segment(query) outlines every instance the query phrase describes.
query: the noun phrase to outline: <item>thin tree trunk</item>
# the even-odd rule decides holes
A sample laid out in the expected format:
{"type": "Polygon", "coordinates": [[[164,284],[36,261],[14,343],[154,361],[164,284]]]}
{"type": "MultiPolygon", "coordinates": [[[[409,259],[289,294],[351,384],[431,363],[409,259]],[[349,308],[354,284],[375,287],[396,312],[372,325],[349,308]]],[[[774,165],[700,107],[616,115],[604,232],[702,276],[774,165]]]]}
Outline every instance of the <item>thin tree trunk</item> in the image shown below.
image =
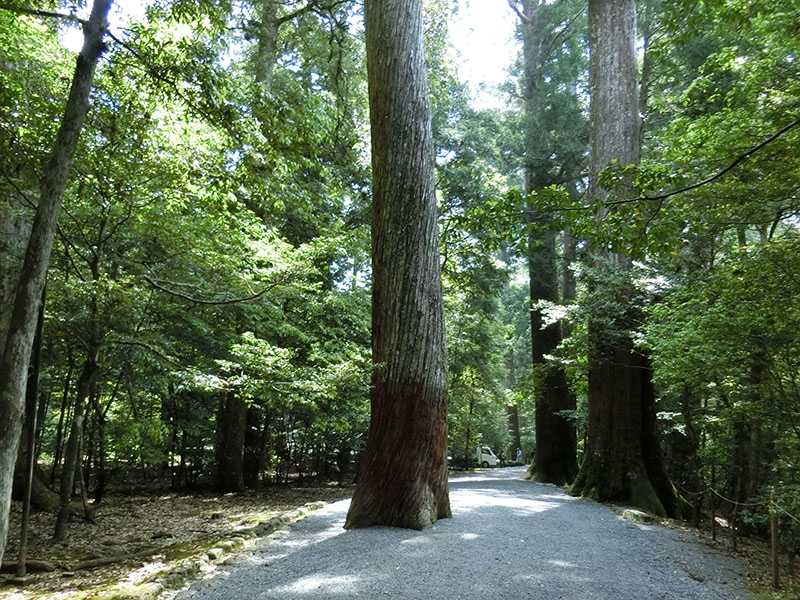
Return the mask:
{"type": "Polygon", "coordinates": [[[245,445],[245,434],[247,414],[247,406],[236,391],[228,391],[220,406],[219,433],[220,446],[218,450],[218,488],[223,492],[238,492],[244,490],[244,474],[243,469],[245,445]]]}
{"type": "MultiPolygon", "coordinates": [[[[576,299],[576,291],[577,287],[576,280],[572,267],[576,260],[576,255],[577,239],[573,234],[571,230],[565,230],[563,235],[562,280],[562,289],[561,294],[564,302],[568,302],[576,299]]],[[[569,333],[566,329],[566,325],[562,325],[562,336],[566,337],[569,333]]]]}
{"type": "Polygon", "coordinates": [[[60,503],[53,539],[58,542],[65,539],[67,526],[70,514],[70,502],[75,481],[75,475],[78,470],[81,452],[80,450],[86,403],[90,393],[92,381],[97,370],[97,348],[93,348],[89,352],[77,385],[77,392],[73,417],[64,457],[64,464],[62,470],[59,495],[60,503]]]}
{"type": "Polygon", "coordinates": [[[474,411],[475,399],[475,395],[470,391],[469,397],[468,414],[467,416],[468,420],[465,434],[464,457],[464,468],[469,469],[472,463],[472,458],[475,454],[475,450],[472,446],[472,423],[474,411]]]}
{"type": "Polygon", "coordinates": [[[367,0],[365,7],[373,173],[372,247],[373,265],[372,318],[373,380],[369,437],[345,528],[385,525],[423,529],[450,515],[447,476],[447,389],[443,317],[444,313],[438,241],[431,114],[425,66],[422,0],[367,0]]]}
{"type": "Polygon", "coordinates": [[[514,404],[506,407],[507,421],[509,431],[512,437],[512,447],[511,452],[506,453],[516,461],[517,452],[515,451],[522,448],[518,405],[514,404]]]}
{"type": "Polygon", "coordinates": [[[0,562],[3,557],[7,536],[14,467],[16,459],[24,410],[24,395],[37,317],[63,196],[81,128],[88,109],[90,91],[98,59],[104,48],[102,40],[106,27],[106,18],[112,0],[95,0],[89,19],[84,28],[84,43],[78,59],[65,111],[43,179],[40,197],[27,249],[19,282],[15,289],[14,306],[0,366],[0,422],[7,425],[6,434],[0,437],[0,562]]]}
{"type": "Polygon", "coordinates": [[[64,383],[61,403],[61,407],[54,446],[54,456],[53,463],[50,474],[50,485],[54,486],[56,481],[57,467],[61,462],[63,450],[63,441],[65,422],[67,420],[69,407],[69,391],[72,378],[72,374],[75,366],[72,354],[70,349],[68,349],[69,368],[64,378],[64,383]]]}
{"type": "Polygon", "coordinates": [[[46,419],[49,409],[51,396],[50,392],[46,392],[41,391],[37,407],[37,416],[36,421],[37,425],[36,438],[36,444],[34,450],[34,460],[36,461],[40,455],[42,443],[41,434],[46,424],[46,419]]]}
{"type": "Polygon", "coordinates": [[[21,522],[18,561],[16,572],[16,576],[20,578],[26,576],[26,570],[28,530],[31,501],[31,494],[34,473],[37,424],[38,411],[37,406],[37,398],[39,394],[39,378],[41,367],[42,341],[44,314],[45,291],[43,291],[42,301],[38,315],[31,369],[28,380],[26,392],[26,408],[27,444],[23,506],[21,522]]]}

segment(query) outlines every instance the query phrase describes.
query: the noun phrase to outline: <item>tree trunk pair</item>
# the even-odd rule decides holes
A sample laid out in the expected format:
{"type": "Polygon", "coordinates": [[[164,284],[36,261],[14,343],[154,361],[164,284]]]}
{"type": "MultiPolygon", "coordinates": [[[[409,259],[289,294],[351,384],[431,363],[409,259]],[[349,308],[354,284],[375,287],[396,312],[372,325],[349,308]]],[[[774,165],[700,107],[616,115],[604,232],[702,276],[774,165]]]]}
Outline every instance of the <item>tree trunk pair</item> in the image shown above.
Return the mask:
{"type": "Polygon", "coordinates": [[[89,106],[89,96],[98,59],[104,48],[102,40],[107,26],[106,18],[112,0],[95,0],[89,19],[84,28],[84,45],[79,55],[63,118],[45,172],[38,205],[26,251],[20,278],[15,288],[13,307],[0,363],[0,422],[7,425],[4,436],[0,436],[0,562],[3,556],[7,537],[13,476],[24,412],[25,389],[37,318],[62,200],[80,131],[89,106]]]}
{"type": "Polygon", "coordinates": [[[77,392],[72,422],[64,454],[64,460],[59,491],[59,507],[53,539],[60,542],[66,538],[66,530],[70,514],[70,502],[75,482],[75,475],[80,472],[81,444],[86,407],[91,390],[91,386],[98,368],[97,359],[98,347],[90,350],[89,354],[77,383],[77,392]]]}

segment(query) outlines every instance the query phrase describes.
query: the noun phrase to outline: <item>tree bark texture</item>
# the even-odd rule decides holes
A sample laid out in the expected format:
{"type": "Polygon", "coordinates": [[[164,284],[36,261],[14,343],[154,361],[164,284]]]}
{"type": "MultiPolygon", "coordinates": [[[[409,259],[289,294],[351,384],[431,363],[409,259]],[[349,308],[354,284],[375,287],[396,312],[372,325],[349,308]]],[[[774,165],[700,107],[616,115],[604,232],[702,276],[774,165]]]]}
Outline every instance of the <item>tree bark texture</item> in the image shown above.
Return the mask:
{"type": "Polygon", "coordinates": [[[95,0],[89,19],[84,28],[84,45],[79,55],[64,114],[43,178],[40,196],[19,280],[15,290],[13,307],[0,367],[0,421],[6,429],[0,439],[0,561],[4,553],[7,534],[14,468],[22,425],[26,382],[37,317],[51,252],[62,198],[81,128],[89,106],[89,95],[99,57],[104,48],[102,39],[107,25],[106,18],[112,0],[95,0]]]}
{"type": "Polygon", "coordinates": [[[30,236],[31,223],[33,212],[28,210],[13,198],[7,198],[0,202],[0,357],[3,353],[11,319],[14,302],[15,290],[20,274],[26,248],[26,243],[30,236]]]}
{"type": "Polygon", "coordinates": [[[219,422],[220,432],[220,446],[218,450],[218,489],[223,492],[239,492],[244,490],[244,457],[247,415],[247,405],[236,391],[228,391],[220,406],[219,422]]]}
{"type": "Polygon", "coordinates": [[[367,0],[365,6],[373,175],[372,240],[373,291],[372,300],[372,342],[374,366],[369,437],[345,528],[385,525],[422,529],[431,526],[437,519],[451,516],[447,480],[447,394],[442,295],[434,177],[434,155],[423,41],[422,0],[367,0]]]}
{"type": "Polygon", "coordinates": [[[30,369],[26,391],[26,403],[25,432],[26,440],[20,440],[20,449],[25,444],[25,460],[21,465],[18,459],[18,466],[24,469],[24,485],[18,560],[16,577],[24,577],[26,572],[27,544],[35,461],[36,463],[36,443],[38,425],[37,420],[39,413],[37,402],[39,394],[39,381],[42,359],[42,342],[45,299],[47,293],[43,292],[42,300],[38,314],[30,369]]]}
{"type": "MultiPolygon", "coordinates": [[[[545,316],[535,305],[541,301],[557,303],[559,299],[556,247],[556,229],[551,215],[538,212],[530,205],[532,231],[528,238],[528,248],[531,313],[532,359],[535,371],[535,415],[536,451],[526,477],[561,485],[571,482],[577,472],[576,435],[573,423],[559,412],[576,409],[576,401],[568,386],[563,368],[549,357],[561,342],[561,326],[555,322],[543,328],[545,316]]],[[[542,14],[543,6],[536,0],[523,0],[521,19],[524,66],[524,103],[526,123],[525,193],[530,194],[540,190],[552,183],[546,166],[540,164],[532,157],[549,155],[547,138],[537,116],[543,108],[539,96],[542,82],[548,32],[542,14]]]]}
{"type": "MultiPolygon", "coordinates": [[[[595,286],[595,294],[604,299],[602,312],[589,319],[589,416],[587,445],[582,466],[571,491],[602,501],[627,501],[656,514],[677,516],[680,510],[675,491],[666,474],[657,435],[655,401],[651,380],[652,370],[648,358],[634,349],[631,334],[637,318],[629,307],[634,288],[626,284],[598,282],[595,286]],[[613,331],[602,323],[614,322],[613,331]]],[[[606,212],[602,205],[610,194],[597,185],[598,174],[615,159],[620,166],[636,162],[639,158],[639,105],[635,51],[636,17],[635,0],[589,0],[591,62],[591,137],[590,196],[598,206],[598,217],[602,218],[606,212]]],[[[631,265],[631,257],[594,248],[597,269],[618,268],[626,271],[631,265]]]]}
{"type": "Polygon", "coordinates": [[[598,203],[608,199],[608,192],[597,185],[597,176],[613,160],[617,160],[620,166],[638,162],[640,157],[638,76],[635,51],[636,21],[636,5],[634,0],[591,0],[589,4],[590,82],[591,103],[590,110],[590,197],[598,203]]]}
{"type": "MultiPolygon", "coordinates": [[[[561,341],[561,328],[558,322],[544,326],[545,317],[542,311],[534,308],[531,312],[532,362],[535,372],[535,417],[536,447],[534,459],[526,475],[537,480],[562,485],[571,483],[578,471],[576,451],[577,442],[574,424],[561,412],[576,409],[576,400],[569,387],[565,373],[560,364],[550,358],[561,341]]],[[[529,249],[530,294],[532,305],[542,300],[558,302],[558,283],[556,269],[555,232],[551,229],[538,234],[539,240],[529,240],[531,245],[538,245],[529,249]]]]}
{"type": "Polygon", "coordinates": [[[275,0],[262,0],[261,5],[260,24],[257,31],[258,39],[257,52],[255,58],[255,79],[258,89],[257,105],[260,105],[263,98],[271,93],[273,75],[277,54],[277,41],[279,30],[278,10],[280,3],[275,0]]]}

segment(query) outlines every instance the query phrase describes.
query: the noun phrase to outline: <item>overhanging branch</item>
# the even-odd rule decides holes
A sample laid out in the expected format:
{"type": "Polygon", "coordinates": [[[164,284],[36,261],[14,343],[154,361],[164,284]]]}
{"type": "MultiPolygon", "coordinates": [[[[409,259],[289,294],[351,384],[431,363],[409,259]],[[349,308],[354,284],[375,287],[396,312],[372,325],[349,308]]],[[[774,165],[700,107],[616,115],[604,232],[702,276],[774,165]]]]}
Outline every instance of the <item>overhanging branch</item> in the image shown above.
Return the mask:
{"type": "Polygon", "coordinates": [[[800,124],[800,118],[784,127],[774,134],[762,142],[752,147],[738,157],[727,166],[708,178],[685,187],[655,196],[645,196],[629,199],[616,200],[604,203],[604,206],[611,206],[643,201],[663,201],[673,196],[697,189],[713,182],[721,178],[751,156],[796,127],[800,124]]]}
{"type": "Polygon", "coordinates": [[[166,287],[148,276],[143,276],[143,279],[156,289],[174,297],[180,298],[198,305],[215,306],[227,305],[250,302],[261,297],[273,289],[285,283],[289,280],[289,274],[286,275],[275,281],[256,293],[246,297],[236,298],[232,298],[221,300],[208,300],[195,297],[166,287]]]}
{"type": "Polygon", "coordinates": [[[0,3],[0,10],[4,10],[12,13],[49,18],[53,18],[65,21],[85,25],[87,20],[80,18],[73,14],[61,13],[24,7],[12,5],[5,3],[0,3]]]}

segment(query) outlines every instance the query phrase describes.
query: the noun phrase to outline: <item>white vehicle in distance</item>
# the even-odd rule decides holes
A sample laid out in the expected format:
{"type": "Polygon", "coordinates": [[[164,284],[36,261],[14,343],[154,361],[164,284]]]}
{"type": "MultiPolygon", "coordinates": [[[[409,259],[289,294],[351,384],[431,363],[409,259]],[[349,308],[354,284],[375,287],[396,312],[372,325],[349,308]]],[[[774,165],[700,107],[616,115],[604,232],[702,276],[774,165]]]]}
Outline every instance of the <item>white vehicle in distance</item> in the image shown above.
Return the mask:
{"type": "Polygon", "coordinates": [[[485,445],[477,446],[476,456],[478,465],[485,468],[496,466],[498,462],[497,458],[490,447],[485,445]]]}

